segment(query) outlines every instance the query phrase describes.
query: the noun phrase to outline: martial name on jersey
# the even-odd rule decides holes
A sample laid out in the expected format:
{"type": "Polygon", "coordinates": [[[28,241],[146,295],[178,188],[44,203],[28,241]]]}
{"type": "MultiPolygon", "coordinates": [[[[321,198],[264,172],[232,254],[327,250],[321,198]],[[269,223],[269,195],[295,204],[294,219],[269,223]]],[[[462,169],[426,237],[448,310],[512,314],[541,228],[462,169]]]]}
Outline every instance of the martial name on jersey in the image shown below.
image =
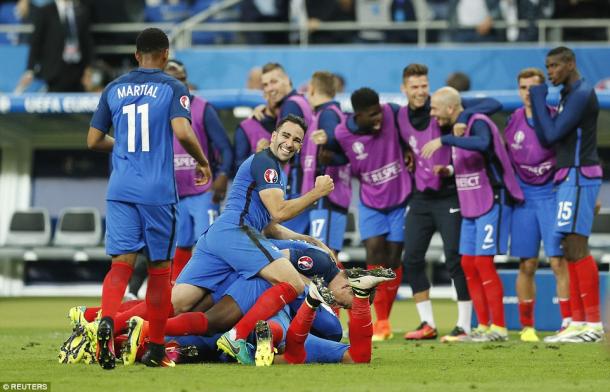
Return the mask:
{"type": "Polygon", "coordinates": [[[121,87],[117,89],[117,95],[118,99],[122,99],[127,96],[140,96],[144,95],[154,97],[152,98],[157,98],[158,86],[150,85],[146,84],[136,85],[132,85],[128,84],[121,87]]]}

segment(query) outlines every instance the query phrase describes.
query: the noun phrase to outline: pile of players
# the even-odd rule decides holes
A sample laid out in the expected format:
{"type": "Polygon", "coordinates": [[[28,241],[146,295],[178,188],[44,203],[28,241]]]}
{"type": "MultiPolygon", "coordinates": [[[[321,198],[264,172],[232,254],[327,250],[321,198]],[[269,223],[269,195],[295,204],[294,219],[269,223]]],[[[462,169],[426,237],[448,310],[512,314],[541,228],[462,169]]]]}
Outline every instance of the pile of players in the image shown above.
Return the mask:
{"type": "Polygon", "coordinates": [[[340,339],[338,319],[322,305],[350,307],[350,347],[339,344],[332,361],[369,362],[372,341],[392,338],[389,317],[405,266],[422,324],[405,339],[433,339],[437,337],[429,294],[430,284],[424,272],[425,254],[434,231],[439,231],[443,240],[446,263],[459,299],[457,325],[442,341],[507,341],[502,288],[492,257],[506,253],[511,234],[511,254],[522,259],[518,284],[523,341],[538,341],[533,322],[534,293],[533,280],[541,239],[557,277],[563,328],[547,340],[563,342],[592,342],[602,340],[597,267],[586,246],[602,176],[596,149],[597,100],[593,89],[579,76],[573,51],[563,46],[550,51],[545,62],[551,83],[564,86],[558,109],[547,106],[544,74],[533,67],[522,71],[517,78],[524,107],[512,114],[503,136],[488,116],[501,108],[494,99],[462,100],[456,90],[445,86],[430,96],[427,66],[413,63],[404,69],[402,87],[409,105],[380,104],[378,93],[364,86],[351,95],[353,114],[343,113],[335,99],[335,77],[326,71],[313,73],[305,96],[298,94],[279,63],[264,65],[261,78],[266,104],[239,125],[235,139],[235,157],[212,105],[187,91],[185,65],[168,58],[168,39],[159,29],[147,29],[138,36],[136,57],[141,67],[113,81],[103,92],[87,138],[89,148],[112,153],[113,167],[107,194],[107,251],[112,257],[112,266],[104,281],[101,309],[71,309],[74,332],[61,348],[60,361],[75,362],[92,357],[105,369],[114,368],[121,343],[123,363],[132,364],[138,356],[147,366],[173,366],[172,353],[192,353],[190,341],[203,353],[216,353],[215,346],[239,363],[325,361],[313,352],[334,352],[325,345],[340,339]],[[366,250],[367,270],[338,270],[336,254],[341,250],[352,193],[351,178],[359,180],[358,225],[366,250]],[[149,282],[145,301],[120,303],[139,251],[149,255],[149,282]],[[233,160],[239,163],[222,214],[218,215],[233,160]],[[373,288],[376,323],[372,326],[369,299],[373,288]],[[325,341],[308,349],[310,335],[325,341]],[[473,306],[479,325],[470,329],[473,306]],[[273,355],[278,347],[286,348],[282,359],[273,355]]]}

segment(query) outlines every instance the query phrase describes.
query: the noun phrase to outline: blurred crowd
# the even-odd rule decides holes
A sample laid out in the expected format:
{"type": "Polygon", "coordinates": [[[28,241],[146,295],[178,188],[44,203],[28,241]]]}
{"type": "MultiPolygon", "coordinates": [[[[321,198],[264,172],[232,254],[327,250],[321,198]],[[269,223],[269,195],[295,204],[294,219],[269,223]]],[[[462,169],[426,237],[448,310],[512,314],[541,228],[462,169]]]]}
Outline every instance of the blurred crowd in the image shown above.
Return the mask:
{"type": "MultiPolygon", "coordinates": [[[[539,32],[536,23],[538,19],[567,19],[610,18],[610,8],[607,0],[243,0],[236,5],[215,15],[210,22],[280,23],[293,25],[292,31],[259,31],[243,33],[219,32],[193,32],[192,41],[194,45],[236,43],[258,45],[299,43],[303,37],[296,33],[295,25],[309,30],[308,42],[314,44],[353,43],[416,43],[419,39],[417,29],[324,30],[320,27],[326,22],[355,22],[374,23],[378,26],[391,22],[448,21],[449,29],[429,29],[426,33],[426,42],[434,43],[519,42],[537,41],[539,32]],[[518,20],[526,22],[519,27],[513,24],[518,20]]],[[[18,84],[16,92],[32,91],[31,84],[37,79],[43,81],[48,91],[96,91],[112,76],[110,70],[115,69],[121,72],[134,65],[130,56],[103,55],[103,63],[95,55],[94,45],[115,45],[134,40],[130,34],[96,34],[93,38],[89,26],[98,23],[132,23],[161,22],[178,23],[222,1],[218,0],[107,0],[103,1],[83,0],[0,0],[0,24],[33,23],[33,34],[0,33],[0,44],[30,43],[30,51],[26,70],[18,84]]],[[[550,39],[560,41],[603,41],[608,39],[608,28],[566,28],[550,39]]]]}

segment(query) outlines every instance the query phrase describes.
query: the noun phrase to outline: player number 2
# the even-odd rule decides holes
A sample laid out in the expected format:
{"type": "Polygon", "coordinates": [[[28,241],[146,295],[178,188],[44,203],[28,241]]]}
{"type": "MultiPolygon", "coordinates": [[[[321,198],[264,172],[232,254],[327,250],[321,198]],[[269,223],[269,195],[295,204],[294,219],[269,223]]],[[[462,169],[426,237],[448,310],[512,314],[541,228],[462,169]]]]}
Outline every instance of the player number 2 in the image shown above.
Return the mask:
{"type": "Polygon", "coordinates": [[[150,152],[149,137],[149,119],[148,112],[149,106],[148,104],[138,105],[136,109],[136,104],[132,104],[123,106],[122,114],[127,114],[128,130],[128,152],[136,152],[136,111],[141,117],[140,126],[141,134],[142,152],[150,152]]]}
{"type": "Polygon", "coordinates": [[[557,218],[558,220],[562,220],[566,221],[570,219],[572,214],[572,205],[573,203],[569,201],[563,201],[559,202],[559,208],[557,218]]]}
{"type": "Polygon", "coordinates": [[[485,235],[484,240],[483,242],[486,244],[493,244],[494,242],[493,235],[493,231],[494,227],[490,224],[488,224],[484,226],[485,235]]]}

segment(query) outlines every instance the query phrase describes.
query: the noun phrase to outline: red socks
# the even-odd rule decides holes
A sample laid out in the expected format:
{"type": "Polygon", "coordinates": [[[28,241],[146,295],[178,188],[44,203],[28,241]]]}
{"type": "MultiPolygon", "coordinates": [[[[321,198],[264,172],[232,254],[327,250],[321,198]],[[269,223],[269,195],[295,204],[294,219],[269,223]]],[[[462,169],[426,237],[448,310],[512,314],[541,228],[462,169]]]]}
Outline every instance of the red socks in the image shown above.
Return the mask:
{"type": "Polygon", "coordinates": [[[171,336],[192,335],[203,335],[207,332],[208,326],[208,320],[206,316],[203,312],[187,312],[171,318],[167,320],[167,323],[165,329],[165,335],[171,336]]]}
{"type": "Polygon", "coordinates": [[[270,327],[273,338],[273,343],[274,347],[278,347],[281,343],[283,339],[284,332],[282,326],[277,322],[269,319],[268,323],[269,327],[270,327]]]}
{"type": "Polygon", "coordinates": [[[128,309],[122,312],[117,313],[114,319],[114,323],[115,333],[125,330],[128,328],[127,322],[131,317],[136,316],[140,317],[147,321],[148,317],[147,308],[147,303],[144,301],[139,301],[139,304],[128,309]]]}
{"type": "MultiPolygon", "coordinates": [[[[388,305],[389,301],[388,296],[388,292],[386,289],[388,282],[384,282],[377,286],[375,295],[373,303],[375,309],[376,317],[377,321],[389,319],[389,307],[388,305]]],[[[379,265],[368,265],[366,269],[370,270],[382,267],[379,265]]]]}
{"type": "Polygon", "coordinates": [[[165,327],[171,307],[170,267],[164,268],[149,268],[148,273],[149,277],[146,295],[147,312],[149,324],[149,341],[153,343],[164,344],[165,327]]]}
{"type": "Polygon", "coordinates": [[[579,286],[577,269],[575,262],[568,262],[569,279],[570,299],[569,298],[572,317],[573,321],[581,322],[585,322],[585,314],[584,307],[581,296],[581,292],[579,286]]]}
{"type": "Polygon", "coordinates": [[[475,264],[475,256],[469,255],[463,255],[461,259],[461,265],[465,275],[469,293],[471,297],[474,309],[477,316],[478,323],[484,325],[489,325],[490,319],[488,306],[482,282],[475,264]]]}
{"type": "Polygon", "coordinates": [[[301,364],[305,362],[306,357],[306,353],[304,345],[306,339],[309,333],[316,314],[316,309],[309,306],[305,300],[299,308],[295,316],[291,322],[287,331],[286,338],[286,350],[283,357],[291,364],[301,364]]]}
{"type": "Polygon", "coordinates": [[[492,323],[501,327],[505,327],[506,323],[505,322],[503,300],[503,287],[493,261],[493,256],[476,256],[476,260],[475,264],[480,276],[491,315],[492,323]]]}
{"type": "Polygon", "coordinates": [[[403,276],[403,267],[401,266],[392,270],[396,273],[396,278],[388,282],[387,281],[386,289],[387,307],[388,319],[391,312],[392,307],[397,295],[398,290],[401,284],[403,276]]]}
{"type": "Polygon", "coordinates": [[[177,247],[175,250],[175,254],[172,263],[171,282],[174,283],[182,270],[191,258],[192,254],[192,248],[187,248],[177,247]]]}
{"type": "Polygon", "coordinates": [[[258,320],[266,320],[274,315],[285,305],[293,301],[298,295],[293,286],[286,282],[282,282],[268,289],[261,295],[253,306],[234,327],[237,339],[246,339],[249,333],[254,329],[255,325],[258,320]]]}
{"type": "Polygon", "coordinates": [[[570,318],[572,318],[572,315],[570,305],[570,300],[565,298],[559,298],[559,305],[561,317],[564,320],[570,318]]]}
{"type": "Polygon", "coordinates": [[[519,302],[519,310],[520,320],[522,327],[534,327],[534,306],[535,300],[526,300],[519,302]]]}
{"type": "Polygon", "coordinates": [[[349,353],[353,361],[357,363],[369,363],[371,359],[372,347],[372,341],[373,329],[369,301],[369,297],[361,298],[354,296],[351,311],[351,319],[349,325],[349,332],[350,344],[349,353]]]}
{"type": "Polygon", "coordinates": [[[116,262],[112,262],[110,271],[106,275],[103,283],[102,294],[102,299],[101,303],[102,307],[102,312],[101,317],[109,317],[114,318],[122,302],[128,283],[133,271],[133,267],[125,262],[118,261],[116,262]]]}
{"type": "Polygon", "coordinates": [[[575,268],[577,276],[581,299],[584,307],[585,319],[587,322],[596,323],[601,321],[600,313],[599,282],[599,274],[597,265],[593,257],[590,255],[573,263],[567,263],[570,264],[575,264],[575,268]]]}

